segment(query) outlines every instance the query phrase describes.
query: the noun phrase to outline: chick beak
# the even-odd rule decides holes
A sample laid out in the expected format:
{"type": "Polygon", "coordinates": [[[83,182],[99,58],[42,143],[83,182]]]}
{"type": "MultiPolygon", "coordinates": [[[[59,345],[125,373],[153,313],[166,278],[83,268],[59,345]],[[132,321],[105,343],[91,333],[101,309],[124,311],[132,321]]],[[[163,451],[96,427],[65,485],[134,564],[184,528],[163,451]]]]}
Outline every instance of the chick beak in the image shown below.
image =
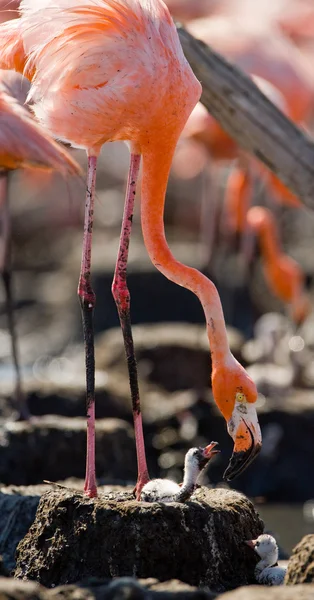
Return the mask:
{"type": "Polygon", "coordinates": [[[210,444],[203,449],[203,456],[207,459],[209,459],[216,454],[220,453],[220,450],[215,449],[218,444],[217,442],[211,442],[210,444]]]}
{"type": "Polygon", "coordinates": [[[256,542],[256,540],[248,540],[244,542],[244,543],[252,549],[255,550],[256,542]]]}
{"type": "Polygon", "coordinates": [[[228,422],[228,431],[234,441],[234,449],[228,466],[224,474],[224,479],[230,481],[241,473],[250,465],[261,449],[261,434],[255,407],[246,403],[239,403],[237,401],[231,418],[228,422]]]}

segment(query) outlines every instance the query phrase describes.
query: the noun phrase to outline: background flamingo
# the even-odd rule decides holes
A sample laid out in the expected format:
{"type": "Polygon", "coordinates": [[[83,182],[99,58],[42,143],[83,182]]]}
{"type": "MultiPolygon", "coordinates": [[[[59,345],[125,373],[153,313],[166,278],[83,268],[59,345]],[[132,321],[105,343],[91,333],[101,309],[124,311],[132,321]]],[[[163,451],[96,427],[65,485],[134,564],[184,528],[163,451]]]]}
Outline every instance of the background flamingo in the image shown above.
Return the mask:
{"type": "MultiPolygon", "coordinates": [[[[282,110],[293,120],[300,125],[308,120],[311,113],[313,100],[313,84],[311,80],[308,61],[291,42],[282,36],[271,18],[271,11],[264,6],[252,9],[250,2],[225,3],[220,15],[199,19],[189,22],[188,27],[192,34],[206,42],[252,76],[263,92],[282,110]],[[269,37],[269,30],[273,31],[273,35],[269,37]]],[[[252,172],[262,180],[273,197],[290,206],[299,206],[298,199],[283,186],[273,174],[268,173],[267,169],[243,154],[233,141],[221,128],[202,106],[198,105],[194,110],[183,133],[184,139],[199,142],[207,155],[209,164],[223,165],[232,160],[240,158],[241,168],[247,170],[249,164],[252,172]]],[[[215,203],[216,193],[214,192],[211,199],[212,207],[210,218],[207,211],[203,211],[211,222],[218,223],[218,207],[215,203]]],[[[247,233],[243,241],[243,248],[249,257],[251,244],[247,233]]],[[[212,229],[208,242],[208,256],[211,256],[214,238],[214,233],[212,229]]],[[[181,173],[185,166],[180,167],[180,154],[175,163],[177,172],[181,173]]],[[[228,195],[228,185],[225,193],[228,195]]],[[[186,161],[187,154],[183,156],[186,161]]],[[[246,200],[251,202],[251,198],[246,200]]]]}
{"type": "Polygon", "coordinates": [[[6,302],[9,328],[11,340],[13,362],[15,370],[15,402],[20,416],[24,417],[28,414],[22,392],[20,367],[19,362],[16,331],[14,321],[12,295],[12,279],[10,253],[10,221],[8,201],[8,184],[10,171],[20,168],[34,167],[44,169],[54,169],[59,171],[65,176],[80,174],[80,168],[64,149],[58,145],[37,125],[23,106],[30,86],[28,81],[17,73],[9,71],[0,71],[0,198],[1,224],[0,269],[6,296],[6,302]]]}
{"type": "Polygon", "coordinates": [[[268,209],[256,206],[251,208],[247,214],[247,222],[258,235],[260,244],[263,263],[263,270],[267,281],[271,289],[284,303],[288,304],[292,319],[298,324],[302,322],[308,314],[310,309],[310,302],[308,296],[305,291],[304,276],[300,267],[297,262],[287,255],[283,253],[280,248],[276,223],[274,216],[268,209]]]}

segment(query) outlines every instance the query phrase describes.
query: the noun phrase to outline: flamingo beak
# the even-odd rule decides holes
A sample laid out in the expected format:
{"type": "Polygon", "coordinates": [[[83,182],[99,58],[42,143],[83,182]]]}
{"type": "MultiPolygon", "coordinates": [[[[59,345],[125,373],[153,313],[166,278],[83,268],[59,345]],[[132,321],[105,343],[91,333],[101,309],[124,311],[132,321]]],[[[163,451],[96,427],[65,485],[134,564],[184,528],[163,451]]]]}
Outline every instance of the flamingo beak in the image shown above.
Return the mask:
{"type": "Polygon", "coordinates": [[[244,471],[253,461],[261,449],[261,433],[258,421],[256,410],[253,404],[243,401],[236,401],[232,415],[227,424],[229,433],[234,441],[234,449],[228,466],[224,474],[224,479],[230,481],[244,471]]]}
{"type": "Polygon", "coordinates": [[[211,442],[210,444],[203,449],[203,454],[205,458],[209,459],[216,454],[220,453],[220,450],[215,449],[218,444],[217,442],[211,442]]]}
{"type": "Polygon", "coordinates": [[[244,543],[252,549],[255,550],[256,542],[258,540],[248,540],[244,542],[244,543]]]}

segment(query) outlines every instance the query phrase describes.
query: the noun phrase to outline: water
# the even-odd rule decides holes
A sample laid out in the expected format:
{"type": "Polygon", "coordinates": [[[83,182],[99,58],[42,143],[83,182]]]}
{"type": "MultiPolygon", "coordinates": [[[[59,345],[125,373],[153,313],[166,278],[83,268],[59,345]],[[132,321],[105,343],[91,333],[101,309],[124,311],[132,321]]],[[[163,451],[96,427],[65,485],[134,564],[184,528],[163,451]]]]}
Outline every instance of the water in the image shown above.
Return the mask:
{"type": "Polygon", "coordinates": [[[290,555],[293,548],[302,538],[303,536],[314,532],[314,500],[310,500],[304,504],[256,504],[256,508],[265,524],[265,530],[272,532],[278,543],[285,552],[290,555]]]}

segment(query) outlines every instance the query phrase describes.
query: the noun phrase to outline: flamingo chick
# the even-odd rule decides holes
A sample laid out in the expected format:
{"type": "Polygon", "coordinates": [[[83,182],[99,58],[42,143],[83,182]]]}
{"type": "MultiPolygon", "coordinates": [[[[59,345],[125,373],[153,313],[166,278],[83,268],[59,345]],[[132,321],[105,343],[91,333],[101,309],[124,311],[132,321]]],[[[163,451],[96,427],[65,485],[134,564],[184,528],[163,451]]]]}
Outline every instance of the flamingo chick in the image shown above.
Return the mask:
{"type": "Polygon", "coordinates": [[[12,356],[15,372],[15,403],[20,418],[26,418],[28,414],[22,390],[20,368],[13,310],[12,289],[12,279],[10,255],[10,219],[8,203],[8,191],[9,173],[13,170],[24,167],[35,167],[43,169],[56,169],[65,175],[80,174],[80,168],[65,150],[49,137],[34,121],[30,114],[23,106],[30,87],[29,82],[21,75],[12,71],[6,71],[0,70],[0,217],[1,227],[0,250],[0,271],[5,291],[8,322],[11,341],[12,356]]]}
{"type": "Polygon", "coordinates": [[[169,479],[157,479],[149,481],[143,488],[141,494],[141,500],[147,502],[186,502],[194,492],[198,478],[201,472],[206,466],[212,457],[220,451],[216,450],[217,442],[212,442],[204,448],[191,448],[187,453],[185,457],[184,470],[184,478],[181,486],[169,479]]]}
{"type": "Polygon", "coordinates": [[[244,542],[254,550],[261,560],[257,564],[255,568],[255,577],[258,583],[269,586],[274,585],[283,585],[286,572],[286,567],[278,566],[278,548],[275,538],[268,534],[262,534],[257,539],[244,542]]]}
{"type": "Polygon", "coordinates": [[[78,293],[81,301],[86,352],[88,424],[87,437],[87,461],[85,491],[90,497],[97,494],[95,474],[95,423],[93,316],[95,297],[90,280],[94,195],[97,158],[104,142],[124,139],[130,142],[131,161],[120,245],[113,286],[113,292],[121,321],[129,370],[138,463],[137,499],[142,488],[149,480],[147,469],[130,316],[130,298],[126,283],[126,269],[135,190],[141,155],[143,159],[141,214],[144,242],[152,262],[166,277],[196,294],[204,309],[212,358],[212,384],[215,401],[226,419],[229,432],[235,442],[234,451],[225,476],[230,479],[240,473],[253,459],[261,447],[261,435],[254,403],[257,398],[256,387],[243,368],[231,354],[219,295],[213,283],[197,270],[182,264],[173,256],[166,242],[163,219],[166,188],[176,143],[190,114],[200,97],[201,87],[185,58],[169,11],[161,0],[41,0],[22,0],[20,19],[0,28],[0,59],[19,70],[24,64],[26,73],[32,82],[31,97],[36,116],[55,137],[87,150],[89,163],[82,262],[78,293]]]}

